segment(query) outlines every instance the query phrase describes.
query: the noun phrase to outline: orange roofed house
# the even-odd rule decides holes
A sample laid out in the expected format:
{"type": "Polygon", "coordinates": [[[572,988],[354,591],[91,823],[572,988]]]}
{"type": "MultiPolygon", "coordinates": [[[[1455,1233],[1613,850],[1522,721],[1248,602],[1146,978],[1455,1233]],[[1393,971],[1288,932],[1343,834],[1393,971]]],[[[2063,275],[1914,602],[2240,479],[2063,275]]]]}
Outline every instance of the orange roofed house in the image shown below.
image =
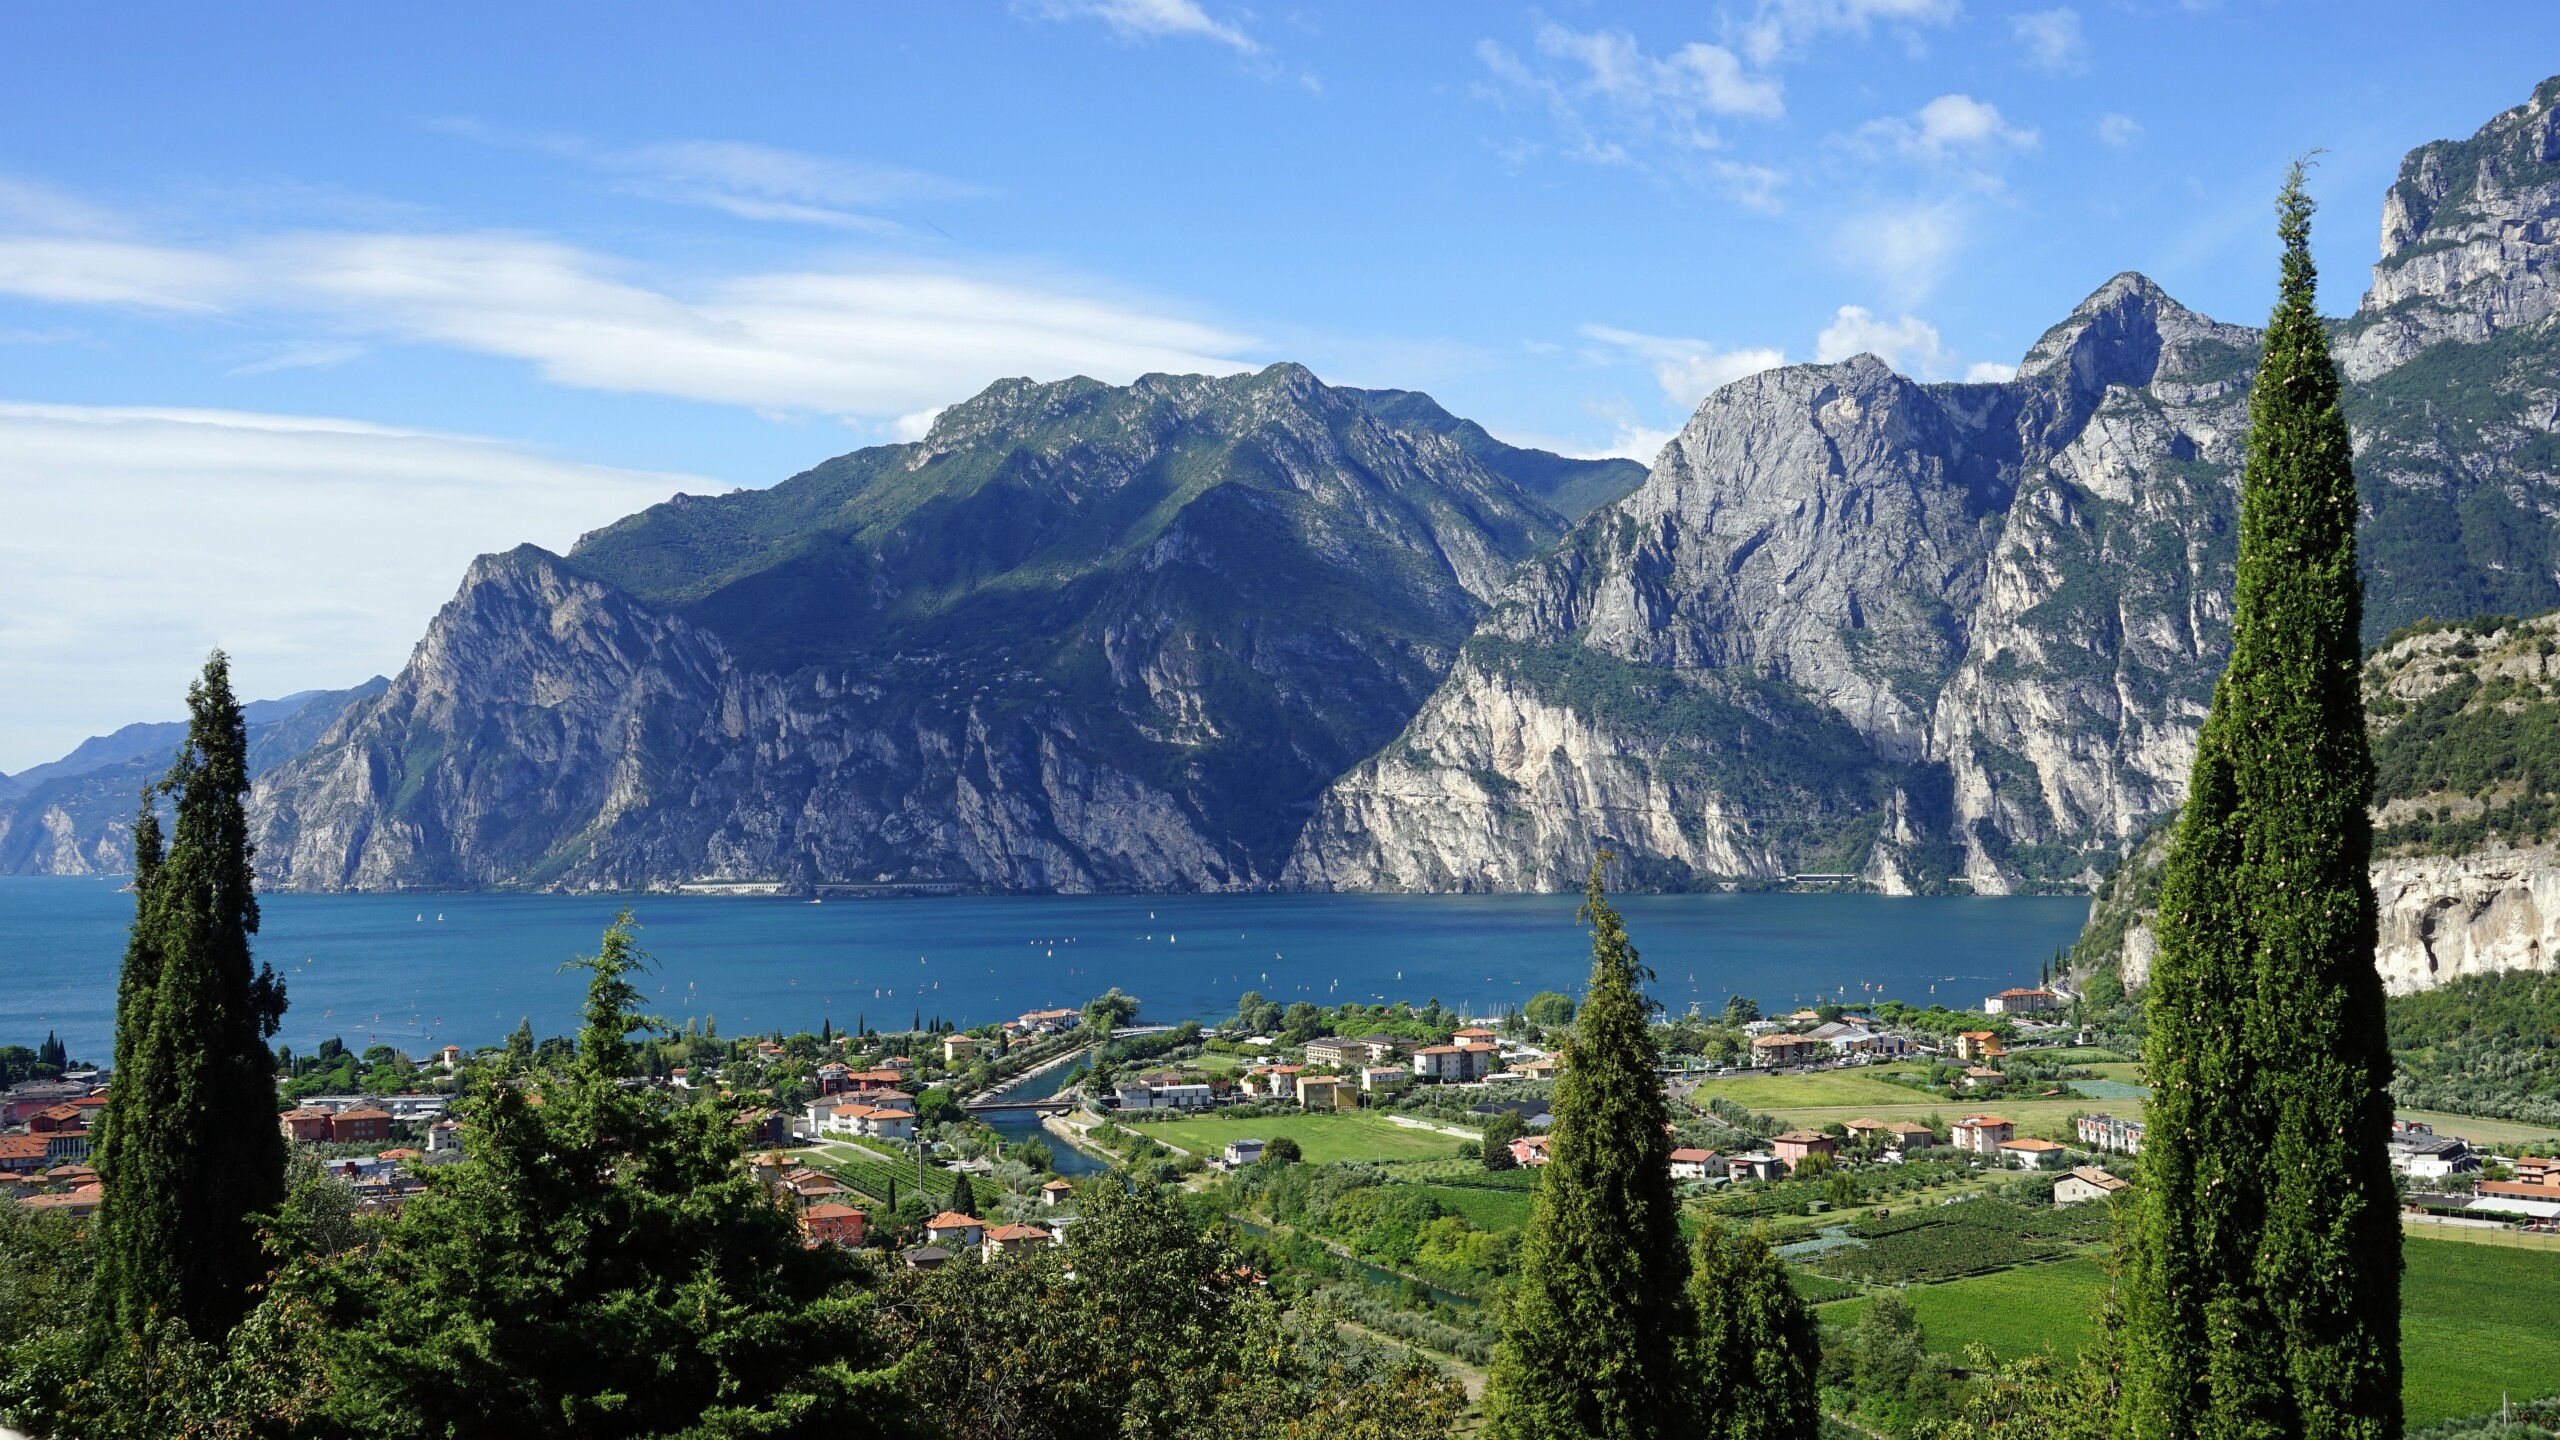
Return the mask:
{"type": "Polygon", "coordinates": [[[2003,1144],[2015,1138],[2015,1123],[2003,1117],[1975,1114],[1957,1122],[1951,1128],[1950,1144],[1955,1148],[1979,1154],[1997,1157],[2003,1144]]]}
{"type": "Polygon", "coordinates": [[[834,1244],[846,1247],[858,1247],[864,1240],[868,1216],[861,1210],[839,1202],[827,1202],[811,1206],[801,1212],[800,1221],[804,1235],[812,1242],[834,1244]]]}
{"type": "Polygon", "coordinates": [[[1819,1154],[1828,1158],[1837,1156],[1839,1145],[1837,1138],[1813,1131],[1798,1129],[1782,1133],[1771,1142],[1774,1155],[1791,1173],[1813,1155],[1819,1154]]]}

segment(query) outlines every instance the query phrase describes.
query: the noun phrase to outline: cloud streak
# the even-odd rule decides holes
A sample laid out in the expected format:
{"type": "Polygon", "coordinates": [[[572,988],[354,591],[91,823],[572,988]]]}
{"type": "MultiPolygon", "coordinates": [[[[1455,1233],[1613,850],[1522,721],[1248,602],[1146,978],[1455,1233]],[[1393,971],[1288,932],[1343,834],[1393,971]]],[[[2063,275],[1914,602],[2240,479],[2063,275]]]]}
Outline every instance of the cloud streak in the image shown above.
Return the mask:
{"type": "Polygon", "coordinates": [[[246,689],[265,694],[348,684],[399,665],[472,556],[526,542],[563,549],[585,530],[678,491],[727,488],[698,478],[570,463],[495,442],[326,418],[219,411],[0,403],[0,471],[28,482],[0,486],[0,697],[0,769],[14,770],[58,756],[82,738],[140,718],[175,715],[188,676],[215,644],[232,650],[246,689]]]}
{"type": "Polygon", "coordinates": [[[506,234],[309,233],[256,239],[229,251],[197,251],[85,237],[0,237],[0,292],[64,304],[220,313],[298,314],[325,322],[342,346],[350,335],[415,342],[525,361],[554,384],[880,421],[948,403],[1006,374],[1052,379],[1079,373],[1118,383],[1150,371],[1226,373],[1245,367],[1250,338],[1070,279],[1025,280],[901,263],[733,276],[692,287],[648,283],[608,257],[546,240],[506,234]]]}

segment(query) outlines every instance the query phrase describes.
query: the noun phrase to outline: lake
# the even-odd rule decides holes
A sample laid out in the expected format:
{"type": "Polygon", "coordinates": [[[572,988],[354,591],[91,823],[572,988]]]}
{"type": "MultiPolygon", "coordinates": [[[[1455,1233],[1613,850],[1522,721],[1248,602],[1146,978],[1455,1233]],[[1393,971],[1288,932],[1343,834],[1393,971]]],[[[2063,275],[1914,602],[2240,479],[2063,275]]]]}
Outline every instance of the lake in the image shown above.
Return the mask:
{"type": "MultiPolygon", "coordinates": [[[[867,1024],[891,1031],[938,1016],[963,1027],[1084,1000],[1114,985],[1140,998],[1148,1021],[1225,1017],[1248,988],[1284,1003],[1438,999],[1469,1014],[1487,1014],[1549,988],[1577,993],[1588,970],[1588,940],[1574,919],[1578,896],[1249,895],[947,897],[808,902],[767,898],[497,894],[312,896],[264,896],[257,954],[285,976],[291,1006],[278,1039],[304,1052],[333,1035],[357,1049],[380,1041],[414,1053],[446,1043],[492,1044],[529,1016],[537,1035],[574,1033],[584,977],[560,964],[593,948],[604,925],[627,904],[657,965],[642,987],[660,1015],[711,1019],[726,1034],[867,1024]]],[[[2076,938],[2086,899],[1780,894],[1626,896],[1619,902],[1666,1007],[1716,1009],[1737,992],[1771,1007],[1862,997],[1967,1006],[2008,985],[2034,982],[2040,963],[2076,938]]],[[[35,1044],[50,1028],[83,1060],[108,1057],[116,978],[132,904],[114,879],[0,876],[0,1043],[35,1044]]]]}

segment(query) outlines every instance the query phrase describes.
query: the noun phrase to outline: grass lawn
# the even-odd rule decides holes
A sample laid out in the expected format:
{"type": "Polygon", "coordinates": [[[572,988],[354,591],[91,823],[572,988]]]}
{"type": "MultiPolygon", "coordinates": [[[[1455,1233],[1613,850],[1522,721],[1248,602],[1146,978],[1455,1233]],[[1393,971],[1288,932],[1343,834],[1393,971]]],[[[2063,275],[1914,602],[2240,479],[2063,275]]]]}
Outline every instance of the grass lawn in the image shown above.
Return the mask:
{"type": "Polygon", "coordinates": [[[1696,1089],[1692,1098],[1702,1109],[1710,1098],[1727,1098],[1753,1110],[1777,1112],[1804,1107],[1854,1107],[1872,1105],[1904,1105],[1926,1097],[1906,1087],[1892,1084],[1851,1069],[1799,1075],[1745,1076],[1704,1081],[1696,1089]]]}
{"type": "Polygon", "coordinates": [[[2135,1119],[2141,1115],[2142,1101],[2135,1099],[2097,1101],[2084,1097],[2020,1100],[1997,1096],[1971,1097],[1963,1101],[1936,1100],[1901,1089],[1905,1103],[1817,1106],[1781,1105],[1767,1109],[1785,1122],[1818,1129],[1826,1123],[1868,1117],[1884,1121],[1902,1119],[1934,1123],[1943,1131],[1948,1123],[1978,1112],[1998,1115],[2018,1123],[2020,1135],[2069,1142],[2073,1139],[2071,1117],[2076,1113],[2104,1112],[2135,1119]]]}
{"type": "MultiPolygon", "coordinates": [[[[2503,1392],[2520,1399],[2560,1391],[2560,1283],[2560,1253],[2481,1245],[2412,1235],[2404,1247],[2403,1335],[2407,1421],[2413,1427],[2496,1408],[2503,1392]]],[[[1971,1341],[1986,1343],[2003,1358],[2041,1350],[2048,1344],[2064,1355],[2074,1354],[2090,1333],[2090,1314],[2106,1276],[2096,1260],[2078,1259],[1906,1290],[1934,1351],[1957,1358],[1971,1341]]],[[[1826,1304],[1819,1312],[1826,1324],[1854,1326],[1864,1298],[1826,1304]]]]}
{"type": "Polygon", "coordinates": [[[1229,1141],[1244,1138],[1272,1139],[1285,1135],[1298,1142],[1305,1162],[1374,1161],[1453,1157],[1460,1139],[1437,1132],[1393,1125],[1381,1114],[1366,1112],[1312,1113],[1255,1119],[1187,1118],[1177,1121],[1122,1121],[1128,1127],[1164,1143],[1205,1157],[1220,1152],[1229,1141]]]}
{"type": "Polygon", "coordinates": [[[2438,1225],[2404,1217],[2404,1232],[2408,1238],[2444,1241],[2537,1250],[2560,1251],[2560,1234],[2523,1232],[2514,1230],[2477,1228],[2468,1226],[2438,1225]]]}
{"type": "Polygon", "coordinates": [[[2094,1067],[2107,1064],[2129,1064],[2128,1057],[2113,1051],[2093,1046],[2073,1046],[2050,1050],[2033,1051],[2033,1057],[2041,1062],[2073,1064],[2094,1067]]]}
{"type": "Polygon", "coordinates": [[[2560,1140],[2549,1126],[2436,1112],[2404,1110],[2396,1112],[2399,1118],[2420,1120],[2432,1126],[2437,1132],[2458,1137],[2477,1144],[2527,1146],[2539,1154],[2560,1148],[2560,1140]]]}
{"type": "Polygon", "coordinates": [[[1422,1187],[1444,1207],[1461,1215],[1477,1229],[1489,1231],[1514,1230],[1526,1224],[1534,1202],[1530,1192],[1454,1186],[1428,1185],[1422,1187]]]}

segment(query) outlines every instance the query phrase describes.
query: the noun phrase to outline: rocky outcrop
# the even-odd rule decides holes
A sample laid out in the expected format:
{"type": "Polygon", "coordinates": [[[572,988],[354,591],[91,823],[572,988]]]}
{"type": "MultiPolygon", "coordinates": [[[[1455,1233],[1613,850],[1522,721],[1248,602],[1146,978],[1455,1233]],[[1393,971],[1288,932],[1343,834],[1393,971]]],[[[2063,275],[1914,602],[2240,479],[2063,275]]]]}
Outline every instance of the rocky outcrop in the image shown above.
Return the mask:
{"type": "Polygon", "coordinates": [[[2390,994],[2427,990],[2458,978],[2514,970],[2550,972],[2560,968],[2560,848],[2545,845],[2521,848],[2497,847],[2461,855],[2417,856],[2382,860],[2372,869],[2381,925],[2376,960],[2390,994]]]}
{"type": "Polygon", "coordinates": [[[2544,82],[2527,102],[2492,119],[2468,140],[2432,142],[2409,153],[2384,201],[2379,260],[2359,313],[2345,328],[2337,355],[2343,372],[2352,380],[2370,380],[2441,344],[2483,342],[2502,332],[2538,325],[2560,307],[2560,117],[2560,77],[2544,82]]]}

